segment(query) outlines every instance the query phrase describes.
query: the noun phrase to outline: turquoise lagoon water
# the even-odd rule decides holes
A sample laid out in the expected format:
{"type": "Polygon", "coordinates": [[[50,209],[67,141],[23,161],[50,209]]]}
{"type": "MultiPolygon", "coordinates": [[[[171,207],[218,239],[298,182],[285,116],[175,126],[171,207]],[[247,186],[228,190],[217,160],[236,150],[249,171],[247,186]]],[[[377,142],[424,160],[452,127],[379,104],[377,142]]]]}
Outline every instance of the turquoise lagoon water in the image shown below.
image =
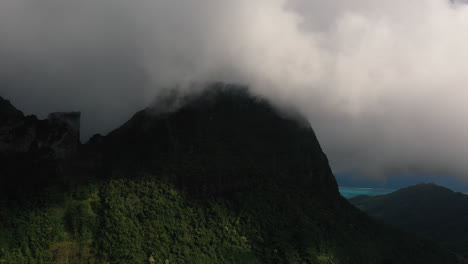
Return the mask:
{"type": "Polygon", "coordinates": [[[348,199],[360,195],[366,195],[373,196],[387,194],[392,192],[396,190],[392,189],[388,189],[374,188],[364,188],[344,187],[339,187],[339,190],[342,196],[348,199]]]}

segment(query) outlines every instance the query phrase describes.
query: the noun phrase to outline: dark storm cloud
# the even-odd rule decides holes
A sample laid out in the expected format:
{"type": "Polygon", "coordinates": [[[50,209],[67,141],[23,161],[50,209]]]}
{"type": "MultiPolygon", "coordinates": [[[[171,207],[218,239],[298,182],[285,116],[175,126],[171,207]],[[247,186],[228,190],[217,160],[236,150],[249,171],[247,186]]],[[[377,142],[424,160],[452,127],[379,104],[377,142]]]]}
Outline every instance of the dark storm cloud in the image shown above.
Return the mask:
{"type": "Polygon", "coordinates": [[[137,110],[143,104],[142,93],[147,81],[144,71],[141,67],[136,34],[131,18],[126,15],[126,11],[120,6],[104,5],[105,1],[57,1],[53,0],[41,1],[13,1],[7,0],[0,3],[0,68],[0,78],[2,95],[12,100],[17,106],[28,114],[35,113],[42,117],[53,111],[81,110],[83,114],[83,133],[88,136],[97,130],[107,130],[128,118],[131,112],[137,110]]]}
{"type": "Polygon", "coordinates": [[[468,156],[467,88],[468,78],[465,72],[468,67],[468,9],[463,3],[440,0],[412,1],[334,0],[326,1],[292,0],[153,0],[81,0],[2,0],[0,5],[0,94],[28,113],[38,113],[42,117],[52,111],[82,110],[85,138],[96,132],[106,132],[120,124],[137,110],[147,105],[162,90],[172,86],[187,90],[193,82],[217,81],[234,82],[251,85],[253,92],[267,97],[277,104],[297,107],[312,123],[335,170],[355,170],[374,176],[397,171],[449,172],[459,175],[468,175],[466,160],[468,156]]]}

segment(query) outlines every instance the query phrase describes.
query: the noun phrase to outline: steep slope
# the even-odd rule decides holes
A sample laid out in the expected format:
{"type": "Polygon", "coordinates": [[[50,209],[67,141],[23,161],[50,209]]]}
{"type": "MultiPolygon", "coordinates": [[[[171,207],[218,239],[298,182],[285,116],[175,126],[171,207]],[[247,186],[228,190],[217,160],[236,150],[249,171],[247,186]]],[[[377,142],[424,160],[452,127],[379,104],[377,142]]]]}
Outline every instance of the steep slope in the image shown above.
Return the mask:
{"type": "Polygon", "coordinates": [[[3,201],[0,213],[0,262],[9,263],[347,263],[466,263],[454,254],[430,242],[392,229],[375,221],[352,206],[339,195],[337,186],[327,160],[309,124],[297,115],[278,112],[266,101],[253,97],[243,88],[215,84],[200,95],[185,97],[168,97],[168,101],[141,111],[125,124],[106,136],[95,136],[64,164],[61,171],[67,184],[62,184],[63,188],[46,187],[40,196],[16,201],[3,201]]]}
{"type": "MultiPolygon", "coordinates": [[[[89,147],[99,149],[105,165],[109,168],[131,171],[140,170],[158,174],[162,173],[175,175],[177,184],[181,189],[198,192],[203,191],[211,195],[215,192],[224,194],[232,190],[242,189],[253,184],[262,183],[267,179],[288,183],[292,182],[309,190],[337,196],[338,192],[337,185],[315,135],[308,122],[300,119],[298,115],[287,117],[273,109],[265,100],[249,96],[246,89],[218,84],[200,94],[180,99],[183,106],[170,112],[160,112],[160,103],[137,113],[128,122],[105,137],[100,139],[98,145],[91,143],[89,147]]],[[[167,109],[167,99],[163,103],[167,109]]]]}
{"type": "Polygon", "coordinates": [[[468,195],[454,192],[449,189],[433,184],[420,184],[402,189],[390,194],[372,197],[363,196],[350,199],[351,202],[359,208],[370,215],[380,219],[389,224],[434,240],[468,258],[468,195]]]}
{"type": "Polygon", "coordinates": [[[0,97],[0,158],[2,161],[0,168],[0,197],[5,196],[17,197],[17,194],[24,192],[30,192],[37,188],[46,186],[49,181],[57,180],[59,176],[59,171],[65,161],[71,157],[77,150],[79,146],[80,120],[80,112],[60,113],[51,113],[47,120],[38,120],[36,116],[25,116],[22,112],[18,110],[8,101],[0,97]]]}

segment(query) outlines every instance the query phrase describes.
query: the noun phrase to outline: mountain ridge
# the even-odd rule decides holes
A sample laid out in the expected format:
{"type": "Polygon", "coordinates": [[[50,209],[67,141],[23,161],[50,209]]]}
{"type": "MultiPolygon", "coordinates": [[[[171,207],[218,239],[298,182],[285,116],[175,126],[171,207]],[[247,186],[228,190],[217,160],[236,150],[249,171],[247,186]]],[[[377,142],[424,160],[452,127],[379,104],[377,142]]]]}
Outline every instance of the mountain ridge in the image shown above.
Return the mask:
{"type": "MultiPolygon", "coordinates": [[[[281,114],[267,102],[252,96],[244,89],[216,84],[193,99],[167,113],[154,112],[149,109],[138,112],[124,125],[105,136],[95,136],[88,143],[79,145],[78,151],[63,163],[48,167],[43,188],[35,198],[19,192],[19,200],[1,200],[0,215],[0,262],[11,263],[258,263],[376,263],[467,263],[463,259],[429,241],[395,230],[372,219],[356,209],[339,195],[337,185],[326,157],[310,125],[281,114]]],[[[21,182],[23,186],[30,184],[26,176],[21,182]]]]}
{"type": "Polygon", "coordinates": [[[211,182],[222,181],[213,187],[202,186],[210,189],[210,193],[227,185],[236,187],[242,179],[247,181],[243,186],[251,184],[249,177],[274,177],[278,180],[288,180],[294,177],[313,189],[313,182],[306,183],[309,179],[318,181],[316,191],[323,189],[338,195],[337,184],[329,168],[327,159],[309,123],[303,120],[279,116],[277,110],[265,100],[251,97],[246,88],[216,84],[199,94],[183,99],[186,102],[175,111],[162,114],[157,105],[138,112],[126,123],[98,140],[97,146],[93,146],[93,139],[88,147],[104,149],[102,156],[106,157],[103,163],[111,166],[129,164],[130,167],[138,163],[141,168],[153,172],[162,171],[181,174],[191,174],[194,181],[188,184],[203,185],[207,181],[211,182]],[[222,178],[216,176],[226,174],[236,175],[235,181],[224,182],[229,176],[222,178]],[[189,171],[178,172],[178,164],[188,163],[189,171]],[[159,164],[154,164],[155,157],[160,159],[159,164]],[[209,177],[209,179],[198,178],[202,174],[209,177]],[[228,173],[225,168],[231,168],[228,173]],[[321,171],[314,172],[320,167],[321,171]]]}
{"type": "Polygon", "coordinates": [[[407,187],[386,195],[371,197],[364,196],[352,198],[349,201],[368,214],[381,220],[395,227],[405,230],[413,232],[436,241],[466,257],[468,256],[468,241],[463,234],[468,233],[468,195],[453,191],[447,188],[431,183],[423,183],[407,187]]]}

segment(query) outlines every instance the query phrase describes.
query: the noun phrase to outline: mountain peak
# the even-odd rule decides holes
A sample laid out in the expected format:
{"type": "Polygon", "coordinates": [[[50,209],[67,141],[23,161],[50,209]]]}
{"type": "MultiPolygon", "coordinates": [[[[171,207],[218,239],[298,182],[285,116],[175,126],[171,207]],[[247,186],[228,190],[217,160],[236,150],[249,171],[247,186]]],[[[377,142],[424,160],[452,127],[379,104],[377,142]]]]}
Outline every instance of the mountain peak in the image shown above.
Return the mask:
{"type": "Polygon", "coordinates": [[[9,120],[16,120],[21,118],[25,115],[19,110],[14,107],[10,102],[10,101],[5,99],[0,96],[0,122],[3,123],[7,122],[9,120]]]}
{"type": "Polygon", "coordinates": [[[449,195],[454,193],[453,191],[445,187],[438,185],[434,183],[421,183],[401,189],[395,192],[398,194],[401,193],[425,193],[429,195],[435,194],[436,193],[449,195]]]}
{"type": "Polygon", "coordinates": [[[80,112],[60,113],[53,113],[49,115],[48,119],[40,120],[35,116],[24,116],[22,112],[18,110],[7,100],[0,98],[0,158],[3,162],[0,168],[0,193],[3,195],[16,194],[18,189],[26,190],[27,186],[33,188],[37,188],[44,185],[55,177],[60,176],[58,172],[62,170],[59,164],[68,159],[76,153],[80,144],[79,139],[80,112]],[[27,180],[28,184],[24,184],[27,180]]]}
{"type": "Polygon", "coordinates": [[[224,192],[225,189],[238,189],[258,181],[263,183],[266,179],[283,180],[290,183],[294,182],[311,190],[337,193],[337,185],[328,165],[328,161],[309,123],[296,114],[284,114],[265,100],[251,95],[246,88],[232,85],[215,84],[200,93],[188,96],[173,96],[168,99],[155,102],[152,106],[136,114],[122,126],[99,140],[105,162],[110,166],[117,165],[135,171],[135,163],[142,170],[170,173],[179,175],[177,182],[186,187],[198,187],[224,192]],[[171,110],[164,112],[162,106],[171,110]]]}

